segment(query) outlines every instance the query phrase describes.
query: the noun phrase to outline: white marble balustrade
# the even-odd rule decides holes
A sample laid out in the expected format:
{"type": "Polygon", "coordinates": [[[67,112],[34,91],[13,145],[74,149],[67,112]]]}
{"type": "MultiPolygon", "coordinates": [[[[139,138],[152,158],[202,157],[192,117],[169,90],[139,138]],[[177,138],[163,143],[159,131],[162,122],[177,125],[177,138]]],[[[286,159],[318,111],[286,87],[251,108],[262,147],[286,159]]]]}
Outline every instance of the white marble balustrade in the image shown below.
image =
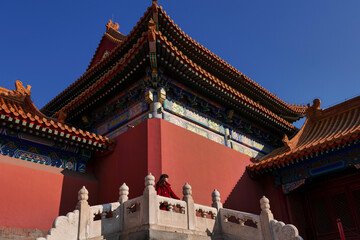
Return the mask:
{"type": "Polygon", "coordinates": [[[223,208],[220,199],[220,194],[216,189],[212,194],[212,207],[194,203],[191,186],[186,182],[183,188],[183,200],[179,200],[156,195],[155,187],[155,179],[150,173],[145,179],[145,188],[142,196],[128,200],[129,188],[125,183],[120,188],[118,202],[93,206],[88,206],[88,192],[84,186],[79,192],[77,210],[64,216],[57,217],[54,222],[54,226],[49,232],[46,238],[38,238],[38,240],[58,240],[62,239],[75,240],[130,239],[134,240],[141,239],[208,239],[275,240],[301,240],[296,227],[290,224],[288,225],[274,220],[270,208],[269,200],[264,197],[260,200],[261,214],[257,215],[223,208]],[[161,209],[163,205],[167,209],[161,209]]]}

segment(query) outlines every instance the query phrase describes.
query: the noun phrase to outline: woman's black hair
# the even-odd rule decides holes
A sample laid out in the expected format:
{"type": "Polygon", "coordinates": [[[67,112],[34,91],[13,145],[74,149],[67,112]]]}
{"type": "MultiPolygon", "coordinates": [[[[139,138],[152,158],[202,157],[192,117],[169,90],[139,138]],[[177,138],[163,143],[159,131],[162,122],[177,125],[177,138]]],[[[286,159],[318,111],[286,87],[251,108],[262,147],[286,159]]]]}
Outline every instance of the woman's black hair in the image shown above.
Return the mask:
{"type": "Polygon", "coordinates": [[[165,182],[165,178],[166,178],[170,177],[166,174],[162,174],[159,179],[157,183],[158,186],[163,186],[164,182],[165,182]]]}

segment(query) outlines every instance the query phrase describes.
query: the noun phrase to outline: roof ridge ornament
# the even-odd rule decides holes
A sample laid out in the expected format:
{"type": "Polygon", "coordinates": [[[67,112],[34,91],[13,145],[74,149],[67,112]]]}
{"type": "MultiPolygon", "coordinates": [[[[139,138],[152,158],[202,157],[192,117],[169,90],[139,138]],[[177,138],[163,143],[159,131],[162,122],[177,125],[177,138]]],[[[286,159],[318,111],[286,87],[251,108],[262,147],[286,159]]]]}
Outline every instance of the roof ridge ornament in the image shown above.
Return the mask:
{"type": "Polygon", "coordinates": [[[110,18],[109,21],[106,25],[107,29],[106,31],[109,31],[111,29],[116,31],[120,33],[118,29],[119,29],[119,24],[116,22],[113,23],[113,22],[110,18]]]}
{"type": "Polygon", "coordinates": [[[22,95],[29,95],[30,97],[31,93],[31,86],[29,85],[28,84],[26,88],[22,85],[24,84],[19,80],[18,79],[15,83],[16,90],[13,91],[22,95]]]}
{"type": "Polygon", "coordinates": [[[158,11],[158,9],[157,0],[152,0],[152,7],[151,5],[152,11],[153,13],[157,13],[158,11]]]}
{"type": "Polygon", "coordinates": [[[67,113],[62,110],[60,110],[58,116],[57,120],[61,123],[65,123],[66,117],[67,117],[67,113]]]}
{"type": "Polygon", "coordinates": [[[284,145],[285,146],[292,151],[294,149],[295,145],[293,141],[292,142],[292,138],[290,141],[287,135],[285,134],[282,140],[282,141],[284,145]]]}
{"type": "Polygon", "coordinates": [[[153,40],[154,42],[156,38],[155,33],[156,29],[156,25],[153,19],[151,17],[148,23],[148,35],[149,41],[153,42],[153,40]]]}
{"type": "Polygon", "coordinates": [[[314,99],[313,101],[313,105],[311,107],[310,104],[307,104],[307,108],[308,107],[305,112],[306,117],[311,120],[315,120],[322,116],[323,109],[320,109],[321,103],[322,102],[318,99],[314,99]]]}

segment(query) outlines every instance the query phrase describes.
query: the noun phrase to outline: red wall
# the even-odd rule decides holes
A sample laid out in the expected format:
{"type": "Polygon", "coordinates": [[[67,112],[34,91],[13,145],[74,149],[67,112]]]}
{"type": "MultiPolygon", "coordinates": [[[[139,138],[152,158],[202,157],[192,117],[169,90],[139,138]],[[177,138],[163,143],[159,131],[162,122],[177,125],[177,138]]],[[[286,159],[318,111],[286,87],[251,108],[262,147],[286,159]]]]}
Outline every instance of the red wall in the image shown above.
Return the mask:
{"type": "Polygon", "coordinates": [[[98,199],[99,203],[106,203],[118,201],[119,197],[119,188],[124,182],[129,186],[130,191],[129,197],[132,198],[141,195],[144,189],[144,179],[147,174],[148,130],[149,132],[148,124],[148,120],[138,125],[134,128],[116,137],[116,146],[113,152],[109,155],[105,157],[96,159],[95,175],[99,181],[99,187],[98,199]]]}
{"type": "Polygon", "coordinates": [[[262,192],[261,185],[251,180],[245,171],[246,166],[250,164],[250,157],[192,132],[165,121],[161,120],[161,134],[162,172],[170,175],[169,181],[172,185],[173,190],[180,196],[182,196],[182,187],[186,181],[192,186],[193,198],[196,203],[202,204],[210,206],[212,202],[211,194],[215,188],[221,193],[221,200],[224,204],[224,207],[229,208],[256,213],[260,212],[259,202],[262,192]]]}
{"type": "MultiPolygon", "coordinates": [[[[0,178],[0,226],[48,230],[50,229],[55,218],[59,215],[74,210],[77,202],[77,192],[84,184],[90,192],[97,192],[97,183],[90,178],[81,174],[74,173],[68,177],[66,172],[62,173],[63,169],[55,168],[0,155],[0,167],[1,171],[0,178]]],[[[92,203],[96,202],[95,196],[90,196],[89,202],[92,203]]]]}
{"type": "Polygon", "coordinates": [[[284,194],[283,193],[281,185],[276,188],[275,187],[274,177],[273,177],[269,175],[265,175],[261,177],[263,178],[258,179],[258,182],[262,182],[264,186],[264,194],[270,201],[270,207],[275,219],[279,221],[282,221],[286,223],[292,223],[289,218],[288,209],[288,200],[287,202],[284,194]]]}

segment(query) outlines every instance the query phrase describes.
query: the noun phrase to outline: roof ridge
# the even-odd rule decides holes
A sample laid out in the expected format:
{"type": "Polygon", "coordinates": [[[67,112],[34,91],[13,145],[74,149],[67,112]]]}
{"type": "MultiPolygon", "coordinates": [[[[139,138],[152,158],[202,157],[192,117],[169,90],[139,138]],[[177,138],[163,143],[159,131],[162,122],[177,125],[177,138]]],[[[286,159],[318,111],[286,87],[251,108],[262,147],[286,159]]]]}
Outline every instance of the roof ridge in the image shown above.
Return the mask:
{"type": "Polygon", "coordinates": [[[345,112],[351,111],[352,109],[357,108],[360,103],[360,96],[359,96],[352,98],[343,102],[332,106],[326,109],[324,109],[322,115],[323,113],[324,117],[330,117],[335,115],[339,115],[345,112]]]}

